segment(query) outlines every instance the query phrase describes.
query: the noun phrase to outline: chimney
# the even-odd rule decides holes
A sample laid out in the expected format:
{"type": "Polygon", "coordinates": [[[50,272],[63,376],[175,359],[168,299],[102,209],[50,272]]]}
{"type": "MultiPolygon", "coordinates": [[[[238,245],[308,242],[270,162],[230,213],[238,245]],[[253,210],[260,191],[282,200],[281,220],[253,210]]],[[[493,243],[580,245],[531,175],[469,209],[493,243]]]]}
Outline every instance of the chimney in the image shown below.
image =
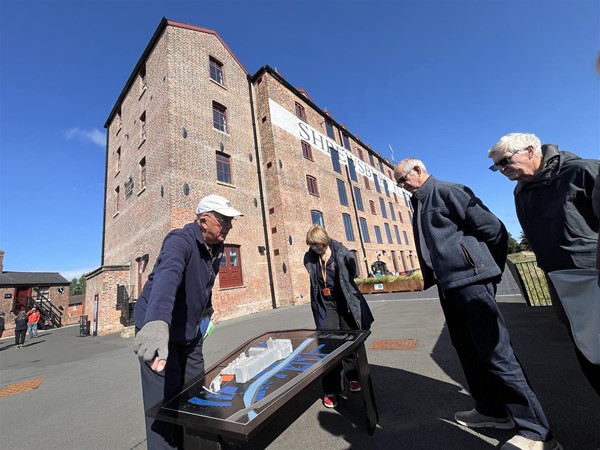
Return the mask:
{"type": "Polygon", "coordinates": [[[4,251],[0,249],[0,273],[4,272],[3,271],[3,260],[5,252],[4,251]]]}

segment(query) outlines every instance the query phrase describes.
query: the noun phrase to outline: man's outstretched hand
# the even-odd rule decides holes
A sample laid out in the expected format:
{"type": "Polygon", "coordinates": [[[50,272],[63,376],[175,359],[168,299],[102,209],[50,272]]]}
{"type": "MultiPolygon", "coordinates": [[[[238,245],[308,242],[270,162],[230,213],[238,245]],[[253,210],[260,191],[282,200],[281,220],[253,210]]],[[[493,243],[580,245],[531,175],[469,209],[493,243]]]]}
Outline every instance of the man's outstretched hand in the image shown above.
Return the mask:
{"type": "Polygon", "coordinates": [[[168,355],[169,325],[167,322],[157,320],[146,323],[135,336],[133,349],[137,356],[147,362],[151,362],[150,368],[158,373],[165,369],[168,355]]]}

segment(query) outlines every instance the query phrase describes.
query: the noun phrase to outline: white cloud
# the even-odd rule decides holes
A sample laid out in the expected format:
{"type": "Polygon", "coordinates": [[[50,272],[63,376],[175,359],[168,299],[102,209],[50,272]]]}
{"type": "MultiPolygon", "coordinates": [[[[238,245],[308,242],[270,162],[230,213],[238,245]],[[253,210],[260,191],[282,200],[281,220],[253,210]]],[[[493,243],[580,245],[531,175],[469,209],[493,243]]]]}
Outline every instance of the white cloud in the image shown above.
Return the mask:
{"type": "Polygon", "coordinates": [[[93,267],[95,268],[90,268],[76,269],[65,271],[60,271],[60,273],[63,277],[69,281],[72,281],[74,277],[75,278],[79,279],[83,274],[86,274],[92,271],[97,268],[93,267]]]}
{"type": "Polygon", "coordinates": [[[77,128],[71,128],[66,133],[66,137],[68,141],[74,139],[82,141],[86,141],[91,142],[101,147],[105,147],[106,143],[106,138],[105,133],[95,128],[91,130],[84,130],[77,128]]]}

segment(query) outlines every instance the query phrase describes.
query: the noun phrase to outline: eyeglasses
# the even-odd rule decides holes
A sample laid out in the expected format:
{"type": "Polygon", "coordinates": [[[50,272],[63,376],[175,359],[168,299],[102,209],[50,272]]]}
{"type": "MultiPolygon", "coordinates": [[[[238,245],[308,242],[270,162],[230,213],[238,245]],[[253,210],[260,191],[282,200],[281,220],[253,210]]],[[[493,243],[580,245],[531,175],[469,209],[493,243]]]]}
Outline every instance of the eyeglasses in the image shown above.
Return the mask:
{"type": "Polygon", "coordinates": [[[413,171],[414,171],[414,167],[407,172],[407,173],[397,179],[397,186],[400,187],[401,187],[400,185],[405,183],[407,180],[408,175],[413,171]]]}
{"type": "Polygon", "coordinates": [[[223,218],[219,218],[215,216],[206,214],[208,215],[206,216],[213,218],[222,228],[228,226],[232,226],[233,224],[234,218],[230,217],[223,218]]]}
{"type": "Polygon", "coordinates": [[[517,154],[522,152],[519,150],[508,156],[500,160],[488,168],[492,171],[496,172],[512,163],[513,156],[517,154]]]}

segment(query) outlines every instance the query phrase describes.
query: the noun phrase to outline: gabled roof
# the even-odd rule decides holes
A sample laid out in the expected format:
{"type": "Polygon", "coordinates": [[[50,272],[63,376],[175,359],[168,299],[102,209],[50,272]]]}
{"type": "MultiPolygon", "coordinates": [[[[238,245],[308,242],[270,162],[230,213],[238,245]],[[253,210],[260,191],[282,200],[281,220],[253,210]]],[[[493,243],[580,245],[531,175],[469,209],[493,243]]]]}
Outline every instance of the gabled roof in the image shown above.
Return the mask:
{"type": "Polygon", "coordinates": [[[69,300],[69,304],[70,306],[79,304],[83,304],[85,301],[85,294],[81,294],[77,295],[74,295],[70,296],[69,300]]]}
{"type": "Polygon", "coordinates": [[[0,273],[0,287],[19,286],[67,286],[71,283],[58,273],[54,272],[5,272],[0,273]]]}
{"type": "Polygon", "coordinates": [[[159,40],[167,26],[176,27],[214,35],[231,55],[243,71],[249,76],[249,73],[237,57],[230,49],[216,31],[179,22],[173,21],[163,17],[155,32],[133,70],[106,121],[104,127],[108,128],[112,119],[116,113],[126,95],[137,76],[140,69],[159,40]]]}

